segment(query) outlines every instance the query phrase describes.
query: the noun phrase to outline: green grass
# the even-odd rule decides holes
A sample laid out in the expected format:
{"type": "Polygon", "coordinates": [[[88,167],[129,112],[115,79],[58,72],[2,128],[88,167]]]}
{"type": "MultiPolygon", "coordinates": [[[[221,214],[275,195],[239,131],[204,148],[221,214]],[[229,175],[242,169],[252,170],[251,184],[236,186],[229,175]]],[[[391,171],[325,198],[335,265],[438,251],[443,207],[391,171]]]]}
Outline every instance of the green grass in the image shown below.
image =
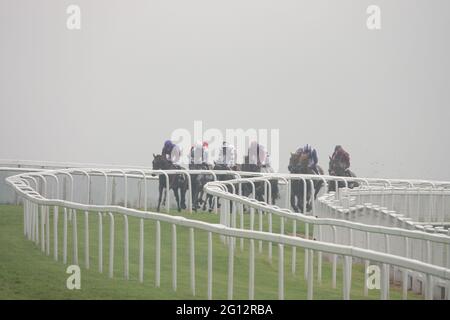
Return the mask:
{"type": "MultiPolygon", "coordinates": [[[[26,239],[23,233],[23,208],[19,206],[4,206],[0,207],[0,299],[207,299],[207,232],[195,231],[196,297],[192,296],[190,287],[189,262],[189,231],[185,228],[177,227],[177,246],[178,252],[177,271],[178,288],[176,292],[172,291],[171,246],[171,225],[161,223],[161,288],[155,288],[155,221],[145,220],[144,249],[144,283],[138,282],[138,255],[139,219],[129,218],[130,258],[130,280],[125,280],[123,274],[123,242],[118,240],[123,239],[123,217],[115,215],[115,234],[114,279],[108,278],[109,246],[109,216],[103,217],[103,274],[98,273],[98,217],[96,213],[89,213],[90,257],[90,269],[84,269],[84,213],[77,212],[78,253],[81,270],[81,290],[67,290],[66,285],[66,267],[72,263],[73,250],[72,235],[72,222],[68,226],[68,265],[62,264],[62,237],[63,215],[60,208],[58,226],[59,260],[53,261],[53,228],[50,239],[50,257],[40,251],[40,246],[26,239]]],[[[258,252],[259,243],[255,241],[255,299],[278,299],[278,247],[273,245],[272,262],[268,258],[268,243],[263,243],[263,253],[258,252]]],[[[227,268],[228,250],[217,235],[213,235],[213,299],[227,299],[227,268]]],[[[297,249],[297,271],[295,276],[291,272],[291,257],[292,249],[287,247],[285,251],[285,299],[306,299],[306,281],[303,277],[304,250],[297,249]]],[[[338,263],[337,284],[336,290],[331,287],[331,264],[324,259],[321,284],[317,283],[317,255],[315,255],[314,270],[314,299],[342,299],[342,262],[338,263]]],[[[234,263],[234,299],[248,299],[248,240],[244,244],[244,251],[240,250],[239,238],[234,263]]],[[[351,299],[379,299],[379,290],[369,290],[369,297],[363,297],[363,265],[353,264],[351,299]]],[[[183,216],[209,222],[218,222],[218,215],[206,213],[183,214],[183,216]]],[[[390,299],[400,299],[399,289],[391,284],[390,299]]],[[[279,219],[273,217],[274,233],[279,229],[279,219]]],[[[408,298],[413,299],[422,298],[410,292],[408,298]]],[[[53,226],[53,212],[50,216],[50,225],[53,226]]],[[[285,224],[286,230],[292,230],[290,224],[285,224]]],[[[257,227],[258,219],[256,214],[255,224],[257,227]]],[[[268,219],[264,219],[265,229],[268,219]]]]}

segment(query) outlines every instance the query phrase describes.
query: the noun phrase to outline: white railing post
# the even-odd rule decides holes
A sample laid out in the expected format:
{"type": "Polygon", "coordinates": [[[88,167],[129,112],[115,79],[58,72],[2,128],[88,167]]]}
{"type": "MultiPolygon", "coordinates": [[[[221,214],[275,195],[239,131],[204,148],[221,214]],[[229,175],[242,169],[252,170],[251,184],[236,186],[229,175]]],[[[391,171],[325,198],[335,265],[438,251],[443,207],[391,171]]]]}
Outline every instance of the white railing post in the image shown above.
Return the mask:
{"type": "Polygon", "coordinates": [[[63,263],[66,264],[67,262],[67,244],[68,220],[68,216],[67,209],[68,208],[64,207],[64,211],[63,228],[63,263]]]}
{"type": "Polygon", "coordinates": [[[40,242],[41,246],[41,251],[44,252],[45,252],[45,218],[46,220],[45,212],[45,208],[44,206],[40,206],[40,224],[41,228],[40,232],[41,238],[40,242]]]}
{"type": "MultiPolygon", "coordinates": [[[[234,275],[234,248],[233,241],[228,241],[228,285],[227,296],[228,300],[232,300],[233,298],[233,285],[234,279],[233,281],[234,275]]],[[[228,240],[232,240],[230,236],[228,240]]]]}
{"type": "Polygon", "coordinates": [[[254,287],[255,267],[255,249],[254,240],[250,238],[249,257],[249,300],[254,300],[254,287]]]}
{"type": "Polygon", "coordinates": [[[195,250],[194,233],[194,229],[190,227],[189,231],[190,245],[190,283],[193,297],[194,295],[195,297],[195,250]]]}
{"type": "Polygon", "coordinates": [[[85,265],[86,269],[89,269],[90,267],[89,247],[89,216],[88,211],[85,211],[85,224],[84,229],[85,240],[84,238],[85,246],[85,265]]]}
{"type": "MultiPolygon", "coordinates": [[[[296,246],[292,246],[292,264],[291,268],[292,270],[292,274],[295,275],[296,271],[296,246]]],[[[297,235],[297,224],[295,219],[293,219],[292,222],[292,228],[293,236],[296,237],[297,235]]]]}
{"type": "Polygon", "coordinates": [[[50,208],[49,206],[45,206],[46,224],[46,254],[49,255],[50,255],[50,228],[51,230],[50,223],[50,208]]]}
{"type": "Polygon", "coordinates": [[[177,289],[177,238],[176,225],[172,223],[172,287],[175,292],[177,289]]]}
{"type": "MultiPolygon", "coordinates": [[[[272,261],[272,242],[269,241],[268,244],[268,257],[270,264],[272,261]]],[[[271,233],[273,232],[272,225],[272,214],[270,211],[268,214],[269,229],[269,233],[271,233]]]]}
{"type": "Polygon", "coordinates": [[[140,220],[139,237],[139,282],[142,283],[144,279],[144,219],[141,218],[140,220]]]}
{"type": "Polygon", "coordinates": [[[344,300],[350,300],[350,293],[351,289],[350,285],[352,280],[348,278],[351,277],[349,270],[350,267],[351,269],[351,257],[345,256],[343,256],[344,265],[343,266],[343,292],[344,300]]]}
{"type": "Polygon", "coordinates": [[[389,282],[389,278],[388,269],[387,265],[383,263],[381,267],[381,277],[380,281],[381,285],[380,292],[380,299],[383,300],[387,300],[388,298],[389,282]]]}
{"type": "Polygon", "coordinates": [[[128,230],[129,232],[128,223],[128,219],[127,215],[123,215],[124,221],[124,278],[128,280],[129,278],[129,237],[128,230]]]}
{"type": "Polygon", "coordinates": [[[111,212],[109,212],[110,222],[110,232],[109,251],[109,277],[112,278],[113,278],[114,261],[114,230],[115,232],[114,218],[111,212]]]}
{"type": "Polygon", "coordinates": [[[73,236],[73,240],[72,238],[73,244],[73,261],[75,265],[78,265],[78,234],[77,229],[78,231],[77,224],[77,210],[71,210],[72,214],[72,218],[73,236]]]}
{"type": "Polygon", "coordinates": [[[207,292],[208,300],[211,300],[212,298],[212,249],[212,233],[210,232],[208,232],[208,264],[207,269],[208,269],[207,288],[207,292]]]}
{"type": "Polygon", "coordinates": [[[309,258],[308,257],[308,262],[307,281],[307,298],[308,300],[312,300],[313,298],[313,281],[314,277],[313,275],[314,271],[313,264],[313,254],[314,254],[313,250],[309,249],[306,252],[309,258]]]}
{"type": "Polygon", "coordinates": [[[53,220],[54,226],[54,260],[57,261],[58,259],[58,207],[56,206],[54,206],[54,216],[53,220]]]}
{"type": "Polygon", "coordinates": [[[278,247],[279,254],[278,261],[278,299],[280,300],[284,300],[284,248],[282,244],[279,244],[278,247]]]}
{"type": "MultiPolygon", "coordinates": [[[[98,259],[99,263],[98,267],[99,269],[99,273],[102,273],[103,271],[103,230],[102,213],[100,212],[98,212],[98,259]]],[[[67,218],[65,213],[65,222],[67,218]]]]}
{"type": "Polygon", "coordinates": [[[156,221],[156,231],[155,252],[156,256],[155,271],[155,285],[156,287],[160,287],[160,275],[161,265],[160,261],[161,259],[161,230],[160,221],[156,221]]]}

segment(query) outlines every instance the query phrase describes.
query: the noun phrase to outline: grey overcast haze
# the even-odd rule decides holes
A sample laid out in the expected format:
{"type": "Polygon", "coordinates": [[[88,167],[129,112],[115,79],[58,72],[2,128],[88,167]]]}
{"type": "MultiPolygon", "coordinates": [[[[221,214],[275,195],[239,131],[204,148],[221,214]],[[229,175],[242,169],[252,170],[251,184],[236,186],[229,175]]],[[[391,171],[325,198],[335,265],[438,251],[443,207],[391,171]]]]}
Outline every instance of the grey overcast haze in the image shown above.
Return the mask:
{"type": "Polygon", "coordinates": [[[450,126],[450,1],[446,0],[194,0],[61,0],[0,0],[0,158],[151,166],[152,153],[160,153],[163,142],[178,128],[193,130],[194,120],[201,120],[205,129],[280,129],[280,171],[286,172],[290,152],[307,143],[317,148],[320,165],[328,170],[328,158],[336,144],[341,144],[351,154],[351,168],[358,176],[450,180],[450,126]],[[66,7],[76,3],[81,9],[81,30],[68,30],[66,7]],[[381,8],[381,30],[368,30],[366,8],[373,3],[381,8]]]}

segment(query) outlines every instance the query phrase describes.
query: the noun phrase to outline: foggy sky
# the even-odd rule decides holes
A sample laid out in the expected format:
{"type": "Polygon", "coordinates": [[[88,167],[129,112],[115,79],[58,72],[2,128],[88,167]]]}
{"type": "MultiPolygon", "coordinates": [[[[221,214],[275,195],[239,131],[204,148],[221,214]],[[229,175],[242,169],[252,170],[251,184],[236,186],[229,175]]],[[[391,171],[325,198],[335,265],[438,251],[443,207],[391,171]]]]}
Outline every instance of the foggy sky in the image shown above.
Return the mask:
{"type": "Polygon", "coordinates": [[[328,158],[336,144],[342,144],[351,154],[352,168],[359,176],[450,180],[449,156],[450,50],[450,2],[446,0],[347,1],[324,0],[132,0],[110,1],[0,0],[0,158],[140,165],[151,165],[152,153],[160,153],[163,141],[177,128],[193,130],[194,120],[202,120],[204,128],[280,129],[280,171],[286,172],[289,152],[307,143],[317,148],[321,165],[328,170],[328,158]],[[366,26],[366,9],[371,3],[381,6],[382,30],[370,32],[366,26]],[[66,25],[68,4],[78,4],[81,8],[81,31],[68,31],[66,25]]]}

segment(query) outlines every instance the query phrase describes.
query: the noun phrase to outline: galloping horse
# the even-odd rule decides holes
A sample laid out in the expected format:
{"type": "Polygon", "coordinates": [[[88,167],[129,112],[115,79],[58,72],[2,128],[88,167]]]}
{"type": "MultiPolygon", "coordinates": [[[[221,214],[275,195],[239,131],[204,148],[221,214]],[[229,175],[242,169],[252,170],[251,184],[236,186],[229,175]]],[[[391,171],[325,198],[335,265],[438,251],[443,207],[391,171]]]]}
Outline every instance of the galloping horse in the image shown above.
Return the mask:
{"type": "MultiPolygon", "coordinates": [[[[356,176],[350,169],[346,168],[345,164],[341,161],[334,159],[330,156],[329,159],[330,159],[329,164],[329,174],[333,176],[350,177],[356,177],[356,176]]],[[[345,187],[345,182],[341,181],[336,182],[329,182],[328,190],[331,191],[336,191],[336,184],[338,188],[340,188],[345,187]]],[[[351,181],[347,183],[349,188],[354,188],[359,186],[359,183],[355,181],[351,181]]]]}
{"type": "MultiPolygon", "coordinates": [[[[244,163],[237,166],[239,171],[250,172],[269,172],[271,171],[269,167],[256,164],[250,164],[248,154],[244,159],[244,163]]],[[[276,201],[280,197],[278,185],[278,179],[271,179],[269,180],[271,187],[271,203],[274,205],[276,201]]],[[[259,201],[264,201],[265,190],[264,185],[265,187],[265,182],[261,182],[257,181],[259,182],[254,182],[255,188],[255,199],[259,201]]],[[[248,197],[252,192],[252,186],[248,183],[242,183],[242,195],[248,197]]]]}
{"type": "MultiPolygon", "coordinates": [[[[304,201],[303,198],[306,191],[306,211],[310,211],[312,207],[311,184],[311,179],[306,179],[306,190],[304,190],[304,182],[300,180],[291,180],[291,205],[295,212],[303,212],[304,201]]],[[[298,174],[306,174],[315,175],[317,174],[314,170],[309,167],[309,155],[305,153],[291,153],[291,155],[288,168],[291,173],[298,174]]],[[[315,200],[323,184],[323,180],[313,180],[314,192],[314,198],[315,200]]],[[[318,170],[320,175],[323,175],[323,171],[321,167],[317,165],[318,170]]]]}
{"type": "MultiPolygon", "coordinates": [[[[199,204],[203,203],[203,210],[206,210],[206,205],[209,199],[209,211],[213,210],[212,209],[212,202],[213,198],[208,195],[204,201],[203,198],[203,187],[209,182],[214,181],[214,177],[210,174],[203,173],[201,174],[191,174],[192,194],[192,198],[193,210],[196,211],[200,207],[199,204]]],[[[190,170],[210,170],[211,168],[206,164],[190,164],[189,167],[190,170]]]]}
{"type": "MultiPolygon", "coordinates": [[[[177,204],[177,206],[179,213],[182,209],[186,209],[185,199],[185,195],[188,188],[188,182],[183,174],[169,174],[169,188],[173,190],[177,204]]],[[[153,169],[158,170],[183,169],[179,166],[175,165],[171,162],[161,155],[157,155],[153,154],[153,169]]],[[[159,196],[158,201],[157,210],[159,213],[163,191],[166,187],[166,179],[164,175],[159,175],[159,196]]],[[[166,192],[164,192],[164,196],[163,205],[165,204],[166,198],[166,192]]]]}
{"type": "MultiPolygon", "coordinates": [[[[213,170],[234,171],[236,171],[236,165],[232,168],[228,165],[215,162],[214,161],[214,165],[213,170]]],[[[203,212],[204,210],[205,212],[207,204],[209,206],[208,211],[211,212],[213,208],[213,196],[208,194],[207,195],[205,201],[204,199],[203,208],[203,212]]],[[[220,181],[231,180],[235,178],[236,177],[232,174],[218,174],[217,176],[217,180],[220,181]]],[[[227,188],[229,192],[232,192],[231,187],[227,184],[227,188]]],[[[220,203],[218,202],[216,207],[220,207],[220,203]]],[[[212,181],[214,180],[209,180],[212,181]]]]}

